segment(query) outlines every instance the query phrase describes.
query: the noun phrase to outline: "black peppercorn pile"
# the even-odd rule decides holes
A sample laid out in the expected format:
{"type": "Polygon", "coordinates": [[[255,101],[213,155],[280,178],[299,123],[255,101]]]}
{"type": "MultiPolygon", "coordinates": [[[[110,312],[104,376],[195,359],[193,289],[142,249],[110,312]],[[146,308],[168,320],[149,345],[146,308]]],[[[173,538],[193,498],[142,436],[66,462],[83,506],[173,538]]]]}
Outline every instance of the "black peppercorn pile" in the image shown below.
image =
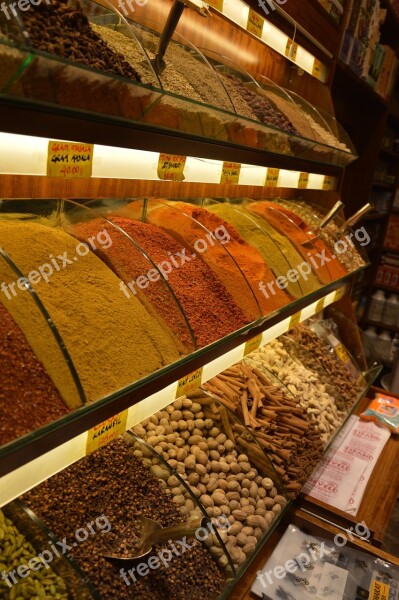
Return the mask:
{"type": "MultiPolygon", "coordinates": [[[[150,475],[149,471],[133,454],[134,450],[119,439],[85,458],[28,492],[22,499],[53,531],[60,539],[67,538],[67,542],[72,545],[76,531],[80,528],[87,528],[87,524],[104,514],[113,527],[107,534],[99,531],[94,535],[89,535],[87,541],[79,543],[70,551],[82,569],[86,572],[104,600],[138,599],[143,600],[186,600],[194,590],[198,600],[213,600],[219,596],[223,585],[223,579],[208,551],[197,542],[191,549],[172,559],[167,570],[162,566],[127,586],[120,576],[119,568],[110,564],[102,557],[102,553],[116,553],[128,556],[138,548],[137,534],[139,529],[137,517],[143,516],[157,520],[163,527],[182,522],[182,517],[177,509],[161,488],[159,482],[150,475]]],[[[155,549],[155,555],[159,551],[160,547],[155,549]]]]}
{"type": "Polygon", "coordinates": [[[76,8],[72,8],[66,0],[60,0],[49,3],[43,1],[37,6],[31,6],[29,10],[23,14],[24,22],[32,43],[34,47],[42,51],[57,55],[105,72],[119,75],[135,81],[140,81],[140,76],[124,58],[121,54],[114,51],[95,33],[78,3],[76,8]]]}
{"type": "Polygon", "coordinates": [[[281,129],[292,134],[298,135],[298,131],[296,129],[286,116],[282,113],[264,96],[255,92],[248,88],[243,83],[230,76],[228,78],[234,85],[236,89],[255,114],[258,120],[263,123],[270,126],[281,129]]]}

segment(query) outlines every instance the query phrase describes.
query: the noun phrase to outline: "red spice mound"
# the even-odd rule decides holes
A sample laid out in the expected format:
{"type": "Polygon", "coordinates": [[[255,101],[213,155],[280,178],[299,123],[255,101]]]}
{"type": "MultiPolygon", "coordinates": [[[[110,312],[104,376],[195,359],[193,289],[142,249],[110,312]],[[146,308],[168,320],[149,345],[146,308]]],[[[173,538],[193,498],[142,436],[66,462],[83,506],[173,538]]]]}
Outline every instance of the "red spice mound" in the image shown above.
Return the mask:
{"type": "Polygon", "coordinates": [[[7,310],[0,303],[0,446],[7,443],[34,430],[54,421],[67,414],[69,411],[60,394],[28,343],[24,335],[7,310]]]}
{"type": "MultiPolygon", "coordinates": [[[[249,322],[222,283],[215,274],[198,256],[193,258],[192,254],[186,247],[186,256],[191,258],[182,264],[178,254],[183,252],[183,245],[157,226],[122,217],[112,217],[110,220],[126,232],[144,251],[157,266],[164,261],[172,262],[171,256],[177,257],[178,268],[174,267],[168,275],[168,282],[182,308],[199,347],[205,346],[245,326],[249,322]]],[[[100,258],[106,261],[120,278],[127,284],[146,274],[154,266],[132,247],[131,242],[109,225],[102,223],[101,228],[108,228],[114,244],[106,250],[102,248],[96,250],[100,258]]],[[[179,312],[167,288],[160,282],[152,282],[138,294],[143,294],[167,324],[184,343],[188,343],[188,334],[180,327],[179,312]]],[[[99,230],[97,219],[74,227],[72,233],[82,239],[88,239],[92,233],[99,230]]],[[[134,289],[139,290],[137,284],[134,289]]]]}
{"type": "Polygon", "coordinates": [[[296,215],[292,211],[272,202],[264,201],[251,203],[247,207],[249,210],[260,216],[281,233],[286,235],[297,248],[305,260],[309,261],[310,257],[315,257],[316,264],[320,265],[318,269],[314,269],[315,273],[322,284],[327,284],[346,275],[346,271],[339,262],[332,254],[324,242],[319,239],[309,244],[310,238],[307,232],[309,232],[309,227],[296,215]],[[322,259],[317,256],[318,254],[326,257],[326,263],[322,265],[322,259]]]}
{"type": "Polygon", "coordinates": [[[267,299],[263,293],[259,290],[259,283],[263,281],[272,281],[274,277],[273,273],[257,249],[251,246],[243,239],[235,228],[217,215],[210,212],[201,207],[181,202],[177,202],[175,206],[198,221],[212,232],[217,230],[220,227],[224,227],[230,236],[230,240],[226,246],[226,249],[234,259],[245,276],[252,289],[264,315],[269,314],[282,307],[287,305],[292,299],[288,294],[277,288],[276,294],[267,299]]]}

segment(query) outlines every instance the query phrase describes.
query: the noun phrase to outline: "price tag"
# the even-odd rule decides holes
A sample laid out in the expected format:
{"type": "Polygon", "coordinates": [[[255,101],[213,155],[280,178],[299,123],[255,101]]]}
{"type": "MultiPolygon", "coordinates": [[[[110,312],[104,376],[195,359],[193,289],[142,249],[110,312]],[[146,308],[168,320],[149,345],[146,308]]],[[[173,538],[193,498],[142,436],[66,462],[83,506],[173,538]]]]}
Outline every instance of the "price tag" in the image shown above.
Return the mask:
{"type": "Polygon", "coordinates": [[[206,3],[221,12],[223,12],[223,0],[206,0],[206,3]]]}
{"type": "Polygon", "coordinates": [[[323,191],[330,191],[334,190],[335,186],[335,178],[331,176],[326,175],[324,178],[323,187],[323,191]]]}
{"type": "Polygon", "coordinates": [[[334,298],[334,302],[336,302],[343,298],[346,292],[346,287],[343,287],[336,291],[334,298]]]}
{"type": "Polygon", "coordinates": [[[339,343],[334,349],[338,357],[345,363],[350,362],[350,358],[348,354],[346,349],[342,343],[339,343]]]}
{"type": "Polygon", "coordinates": [[[300,173],[298,185],[298,189],[307,189],[308,184],[309,180],[309,174],[307,173],[301,172],[303,173],[300,173]]]}
{"type": "Polygon", "coordinates": [[[312,73],[313,76],[318,79],[321,80],[322,74],[322,70],[323,66],[321,62],[316,58],[315,57],[314,62],[312,73]]]}
{"type": "Polygon", "coordinates": [[[298,325],[301,321],[301,311],[299,311],[299,312],[293,315],[290,320],[289,329],[291,329],[298,325]]]}
{"type": "Polygon", "coordinates": [[[288,39],[285,52],[285,56],[293,61],[297,60],[296,59],[298,48],[299,47],[297,43],[290,39],[288,39]]]}
{"type": "Polygon", "coordinates": [[[225,162],[224,161],[223,165],[220,182],[222,184],[238,184],[240,176],[241,170],[241,163],[225,162]]]}
{"type": "Polygon", "coordinates": [[[258,37],[261,37],[263,32],[264,20],[259,14],[254,11],[250,9],[248,14],[247,31],[258,37]]]}
{"type": "Polygon", "coordinates": [[[280,173],[280,169],[274,168],[268,168],[265,183],[265,187],[274,188],[278,186],[279,175],[280,173]]]}
{"type": "Polygon", "coordinates": [[[47,176],[67,179],[90,178],[92,174],[93,148],[93,144],[78,143],[72,142],[63,142],[50,140],[48,144],[47,165],[47,176]]]}
{"type": "Polygon", "coordinates": [[[201,367],[195,371],[185,376],[179,380],[177,389],[176,394],[176,399],[183,396],[189,392],[194,390],[201,386],[202,380],[203,368],[201,367]]]}
{"type": "Polygon", "coordinates": [[[187,157],[183,156],[170,154],[166,154],[162,153],[159,158],[157,172],[159,179],[163,180],[172,181],[184,181],[184,170],[186,162],[187,157]]]}
{"type": "Polygon", "coordinates": [[[123,434],[126,430],[127,424],[128,410],[126,410],[94,427],[88,431],[88,436],[86,446],[86,455],[91,453],[117,438],[119,436],[123,434]]]}
{"type": "Polygon", "coordinates": [[[260,347],[262,340],[262,334],[260,334],[247,342],[246,342],[244,350],[244,357],[251,353],[255,351],[260,347]]]}
{"type": "Polygon", "coordinates": [[[325,298],[323,298],[319,300],[316,306],[316,310],[315,313],[317,313],[321,312],[324,308],[324,306],[325,298]]]}
{"type": "Polygon", "coordinates": [[[390,585],[381,582],[373,579],[370,591],[370,598],[374,599],[383,600],[388,600],[390,596],[390,585]]]}

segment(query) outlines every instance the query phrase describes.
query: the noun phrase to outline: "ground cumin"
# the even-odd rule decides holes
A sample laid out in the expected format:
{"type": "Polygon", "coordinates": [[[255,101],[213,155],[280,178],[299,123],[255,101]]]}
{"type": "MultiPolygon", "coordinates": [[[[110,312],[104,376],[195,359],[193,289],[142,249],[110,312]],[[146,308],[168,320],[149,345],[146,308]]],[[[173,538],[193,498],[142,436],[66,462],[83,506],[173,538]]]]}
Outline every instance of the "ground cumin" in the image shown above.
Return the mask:
{"type": "MultiPolygon", "coordinates": [[[[223,284],[209,267],[196,256],[183,264],[177,256],[186,247],[160,228],[154,225],[137,221],[129,218],[111,217],[112,222],[122,228],[131,238],[135,240],[156,265],[164,261],[171,261],[171,256],[177,257],[179,266],[168,273],[168,282],[183,310],[199,347],[207,345],[243,327],[247,322],[242,312],[236,305],[223,284]]],[[[147,273],[149,266],[142,270],[144,265],[141,261],[136,263],[116,242],[112,258],[113,268],[122,279],[129,282],[147,273]],[[121,259],[123,263],[123,272],[122,274],[121,259]]],[[[173,329],[174,312],[171,302],[171,297],[164,294],[157,296],[155,284],[151,284],[143,291],[159,312],[173,329]]]]}
{"type": "MultiPolygon", "coordinates": [[[[49,255],[56,257],[66,252],[72,263],[52,274],[47,283],[43,280],[34,286],[61,335],[74,363],[88,400],[94,401],[130,384],[140,378],[177,359],[179,354],[176,342],[143,307],[135,297],[127,298],[120,289],[121,281],[103,262],[90,251],[86,256],[78,256],[76,251],[77,241],[59,227],[45,227],[42,223],[0,220],[0,237],[2,246],[25,275],[50,261],[49,255]]],[[[50,338],[42,318],[30,310],[32,302],[27,291],[18,290],[16,297],[9,300],[1,293],[0,298],[24,333],[37,356],[42,362],[70,407],[79,403],[76,392],[65,380],[65,368],[53,345],[47,344],[50,338]]],[[[0,280],[9,283],[18,278],[0,263],[0,280]]]]}
{"type": "Polygon", "coordinates": [[[68,413],[68,409],[41,362],[37,358],[21,330],[6,309],[0,304],[0,445],[5,444],[46,424],[54,421],[68,413]]]}
{"type": "Polygon", "coordinates": [[[320,282],[324,285],[331,283],[335,278],[330,268],[330,262],[323,264],[318,254],[324,250],[329,261],[333,256],[322,242],[309,243],[311,238],[297,224],[288,211],[280,210],[279,206],[271,202],[254,202],[248,204],[247,208],[265,220],[283,235],[284,235],[295,245],[297,250],[306,261],[314,260],[318,267],[313,269],[320,282]]]}
{"type": "MultiPolygon", "coordinates": [[[[283,241],[287,247],[291,246],[287,240],[281,236],[273,229],[264,224],[263,220],[254,215],[246,212],[238,206],[233,207],[227,204],[215,203],[207,206],[207,209],[216,214],[228,222],[236,228],[242,238],[249,244],[253,246],[261,253],[274,275],[273,280],[277,277],[282,276],[286,276],[287,272],[292,268],[291,261],[292,258],[296,259],[296,253],[291,256],[282,249],[283,241]],[[276,239],[272,239],[270,235],[269,230],[276,235],[276,239]],[[281,238],[281,244],[277,245],[277,238],[281,238]]],[[[286,291],[294,298],[302,298],[304,293],[301,282],[289,283],[286,291]]],[[[299,264],[302,260],[298,260],[295,264],[299,264]]],[[[265,285],[269,282],[264,281],[265,285]]],[[[276,285],[273,289],[277,289],[276,285]]]]}
{"type": "MultiPolygon", "coordinates": [[[[203,260],[214,272],[234,299],[234,303],[241,309],[245,316],[247,322],[253,321],[261,317],[261,311],[254,295],[247,281],[234,260],[225,249],[229,243],[226,237],[226,242],[222,246],[218,241],[213,247],[205,237],[209,232],[199,223],[183,213],[172,202],[160,201],[153,201],[148,212],[148,220],[152,223],[159,226],[176,239],[180,244],[189,248],[190,254],[196,252],[195,243],[204,240],[207,244],[207,250],[199,254],[199,258],[203,260]]],[[[224,236],[219,237],[224,240],[224,236]]]]}
{"type": "Polygon", "coordinates": [[[217,215],[212,213],[204,208],[183,202],[179,202],[175,205],[184,212],[197,220],[211,231],[215,231],[219,227],[225,227],[231,238],[225,249],[230,253],[242,271],[251,287],[261,308],[263,315],[266,315],[288,304],[291,299],[286,293],[278,289],[276,295],[267,299],[258,287],[261,281],[269,281],[273,279],[273,274],[260,253],[255,247],[251,246],[243,239],[235,228],[217,215]]]}

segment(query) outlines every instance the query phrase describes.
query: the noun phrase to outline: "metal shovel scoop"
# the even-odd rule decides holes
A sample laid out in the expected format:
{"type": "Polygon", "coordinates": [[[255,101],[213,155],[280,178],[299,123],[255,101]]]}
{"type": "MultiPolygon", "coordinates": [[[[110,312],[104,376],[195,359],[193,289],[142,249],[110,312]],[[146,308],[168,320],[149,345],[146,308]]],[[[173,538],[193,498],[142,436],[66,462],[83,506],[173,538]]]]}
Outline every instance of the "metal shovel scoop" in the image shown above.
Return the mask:
{"type": "Polygon", "coordinates": [[[323,230],[336,216],[343,208],[344,206],[343,202],[338,201],[327,214],[322,220],[319,224],[316,231],[308,231],[306,235],[309,235],[309,240],[303,242],[302,245],[312,244],[322,236],[323,230]]]}
{"type": "Polygon", "coordinates": [[[188,522],[163,528],[159,523],[151,519],[144,517],[140,517],[141,527],[141,539],[139,547],[136,553],[130,556],[125,556],[116,554],[102,555],[106,560],[112,564],[129,566],[142,561],[152,553],[153,546],[172,540],[178,540],[187,537],[193,537],[198,529],[206,526],[210,523],[210,519],[206,517],[194,519],[188,522]]]}
{"type": "Polygon", "coordinates": [[[337,234],[341,234],[348,229],[352,227],[366,215],[375,209],[374,205],[368,203],[360,209],[341,226],[337,234]]]}

